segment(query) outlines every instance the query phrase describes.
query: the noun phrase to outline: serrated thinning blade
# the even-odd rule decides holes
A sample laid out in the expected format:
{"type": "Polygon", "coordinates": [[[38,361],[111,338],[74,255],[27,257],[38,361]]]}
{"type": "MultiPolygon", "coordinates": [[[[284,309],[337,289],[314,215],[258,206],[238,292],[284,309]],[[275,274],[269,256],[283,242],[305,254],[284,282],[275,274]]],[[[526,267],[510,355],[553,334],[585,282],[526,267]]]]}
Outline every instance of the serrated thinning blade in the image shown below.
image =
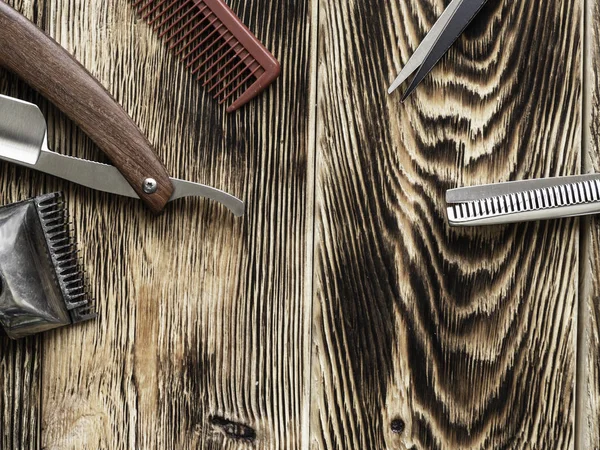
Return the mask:
{"type": "MultiPolygon", "coordinates": [[[[495,196],[483,197],[451,205],[447,209],[449,223],[453,226],[464,226],[493,225],[579,216],[600,213],[600,175],[587,175],[582,176],[509,183],[501,185],[503,192],[495,196]],[[538,184],[538,188],[518,191],[517,186],[534,186],[538,184]],[[572,182],[563,182],[570,178],[572,182]]],[[[466,195],[477,192],[477,187],[465,191],[466,195]]],[[[480,187],[485,190],[491,189],[493,185],[480,187]]]]}
{"type": "MultiPolygon", "coordinates": [[[[63,155],[51,151],[46,148],[42,148],[38,161],[34,165],[18,162],[18,164],[103,192],[134,198],[140,198],[137,194],[117,169],[113,166],[63,155]]],[[[184,197],[202,197],[217,201],[225,206],[236,216],[244,215],[244,202],[227,193],[209,186],[177,179],[171,178],[174,188],[174,192],[169,201],[171,201],[184,197]]]]}

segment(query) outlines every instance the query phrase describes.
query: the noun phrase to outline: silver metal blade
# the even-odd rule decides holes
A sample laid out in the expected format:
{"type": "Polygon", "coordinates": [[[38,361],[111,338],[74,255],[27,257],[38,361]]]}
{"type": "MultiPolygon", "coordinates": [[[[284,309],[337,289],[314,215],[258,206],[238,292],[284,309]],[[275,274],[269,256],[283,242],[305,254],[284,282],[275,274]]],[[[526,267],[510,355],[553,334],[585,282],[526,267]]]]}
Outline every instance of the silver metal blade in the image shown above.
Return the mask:
{"type": "Polygon", "coordinates": [[[600,174],[544,179],[482,186],[474,188],[455,190],[460,195],[451,195],[450,191],[446,198],[453,199],[459,198],[461,201],[447,208],[448,219],[451,226],[462,226],[493,225],[595,214],[600,212],[600,174]],[[494,191],[494,186],[499,187],[494,191]],[[494,195],[488,196],[489,192],[494,195]]]}
{"type": "Polygon", "coordinates": [[[204,197],[218,202],[222,204],[226,207],[237,217],[243,216],[245,212],[245,206],[243,202],[237,198],[225,192],[212,187],[179,179],[171,178],[172,183],[174,187],[174,192],[170,199],[170,201],[185,197],[204,197]]]}
{"type": "Polygon", "coordinates": [[[38,159],[40,150],[46,139],[46,122],[44,117],[39,109],[36,105],[10,97],[0,95],[0,158],[9,158],[12,160],[30,164],[34,164],[38,159]]]}
{"type": "MultiPolygon", "coordinates": [[[[36,105],[10,97],[0,95],[0,159],[52,175],[96,190],[133,198],[140,198],[117,169],[113,166],[58,154],[48,149],[46,121],[36,105]]],[[[220,202],[238,216],[244,215],[244,202],[218,189],[196,183],[170,178],[175,189],[170,201],[187,196],[203,197],[220,202]]]]}
{"type": "Polygon", "coordinates": [[[439,61],[484,6],[487,0],[460,0],[458,6],[439,35],[404,95],[401,101],[405,101],[427,75],[439,61]]]}
{"type": "Polygon", "coordinates": [[[504,195],[516,194],[520,192],[563,186],[564,185],[587,181],[600,180],[600,173],[562,177],[555,177],[517,181],[483,185],[453,189],[446,192],[446,199],[447,203],[463,203],[487,199],[504,195]]]}
{"type": "Polygon", "coordinates": [[[88,187],[100,191],[133,198],[140,198],[117,169],[113,166],[59,154],[49,150],[42,148],[38,161],[35,165],[21,164],[21,165],[88,187]]]}
{"type": "MultiPolygon", "coordinates": [[[[118,170],[113,166],[59,154],[48,150],[44,143],[37,163],[33,164],[2,158],[15,163],[100,191],[132,198],[140,198],[118,170]]],[[[208,186],[182,180],[170,178],[175,189],[170,201],[189,196],[206,198],[217,201],[225,206],[236,216],[240,216],[244,214],[245,207],[242,201],[220,190],[208,186]]]]}
{"type": "Polygon", "coordinates": [[[443,31],[447,24],[452,18],[455,12],[462,2],[462,0],[453,0],[444,11],[420,44],[417,49],[408,61],[398,76],[388,90],[388,94],[392,93],[410,77],[422,64],[443,31]]]}

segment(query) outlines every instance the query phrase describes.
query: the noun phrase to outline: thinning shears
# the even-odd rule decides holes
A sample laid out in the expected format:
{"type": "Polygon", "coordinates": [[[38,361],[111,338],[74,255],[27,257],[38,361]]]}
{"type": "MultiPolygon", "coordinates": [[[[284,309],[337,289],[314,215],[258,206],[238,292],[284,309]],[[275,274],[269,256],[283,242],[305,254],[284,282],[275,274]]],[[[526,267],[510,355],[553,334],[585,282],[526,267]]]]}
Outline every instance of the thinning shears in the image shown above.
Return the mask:
{"type": "Polygon", "coordinates": [[[448,205],[447,212],[449,224],[453,226],[467,226],[494,225],[596,214],[600,213],[600,173],[584,175],[527,180],[460,188],[447,191],[446,198],[448,205]]]}
{"type": "Polygon", "coordinates": [[[402,98],[402,102],[409,96],[444,55],[484,6],[488,0],[453,0],[448,6],[409,60],[387,92],[390,94],[406,81],[413,73],[417,72],[402,98]]]}

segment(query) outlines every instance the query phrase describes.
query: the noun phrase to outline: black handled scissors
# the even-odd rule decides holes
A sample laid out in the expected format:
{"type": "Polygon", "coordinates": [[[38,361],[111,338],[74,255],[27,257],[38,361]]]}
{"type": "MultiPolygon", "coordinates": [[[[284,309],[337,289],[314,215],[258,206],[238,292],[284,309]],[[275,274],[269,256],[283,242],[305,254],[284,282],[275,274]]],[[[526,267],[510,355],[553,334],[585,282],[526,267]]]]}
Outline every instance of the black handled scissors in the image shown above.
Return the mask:
{"type": "Polygon", "coordinates": [[[447,51],[486,4],[487,0],[453,0],[446,9],[416,50],[388,91],[389,95],[408,79],[415,71],[417,72],[410,85],[404,94],[402,100],[403,101],[411,94],[447,51]]]}

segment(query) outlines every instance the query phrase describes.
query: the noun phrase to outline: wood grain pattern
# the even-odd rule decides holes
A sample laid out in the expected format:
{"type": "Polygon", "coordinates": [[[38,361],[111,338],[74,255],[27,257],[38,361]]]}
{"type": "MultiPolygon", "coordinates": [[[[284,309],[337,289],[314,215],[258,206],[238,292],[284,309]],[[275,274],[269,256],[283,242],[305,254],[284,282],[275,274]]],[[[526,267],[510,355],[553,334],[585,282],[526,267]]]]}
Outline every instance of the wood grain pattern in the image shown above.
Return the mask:
{"type": "MultiPolygon", "coordinates": [[[[308,115],[311,34],[308,2],[231,2],[232,7],[282,62],[285,77],[236,115],[227,115],[190,76],[144,22],[137,20],[130,3],[75,0],[9,1],[75,56],[103,84],[147,135],[173,176],[206,183],[231,192],[247,202],[247,215],[238,221],[222,207],[206,200],[186,199],[169,205],[164,215],[154,218],[139,202],[96,192],[6,164],[0,164],[1,200],[5,203],[55,189],[64,189],[99,309],[97,321],[43,335],[39,349],[2,342],[2,358],[16,359],[16,347],[38,362],[41,382],[41,408],[37,410],[41,449],[217,448],[302,448],[302,421],[308,414],[306,374],[310,364],[310,293],[305,290],[310,257],[306,230],[312,230],[313,200],[307,188],[310,171],[308,115]]],[[[11,75],[2,85],[2,92],[12,91],[41,105],[49,123],[49,145],[57,151],[81,157],[105,160],[87,137],[63,115],[11,75]]],[[[1,365],[0,378],[13,378],[26,364],[1,365]]],[[[18,390],[27,388],[13,385],[13,392],[0,395],[17,402],[18,390]]],[[[6,428],[12,423],[8,410],[1,419],[6,428]]]]}
{"type": "Polygon", "coordinates": [[[41,384],[40,369],[40,337],[34,337],[18,342],[10,341],[5,337],[0,336],[0,400],[0,449],[38,449],[40,445],[41,384]]]}
{"type": "Polygon", "coordinates": [[[570,448],[574,445],[574,396],[578,291],[579,223],[573,220],[462,230],[449,228],[445,218],[444,190],[456,186],[537,176],[577,173],[581,167],[581,0],[543,2],[492,1],[436,69],[404,106],[399,104],[400,93],[387,98],[386,89],[448,2],[423,0],[320,2],[317,205],[313,372],[312,445],[314,449],[570,448]]]}
{"type": "MultiPolygon", "coordinates": [[[[6,336],[0,336],[0,449],[39,449],[41,444],[41,402],[42,376],[41,372],[42,356],[42,339],[36,336],[16,342],[10,341],[6,336]]],[[[4,204],[34,195],[30,182],[19,186],[13,182],[18,170],[5,164],[0,164],[0,201],[4,204]]],[[[31,93],[13,76],[0,72],[0,93],[10,95],[27,94],[20,98],[31,101],[31,93]]],[[[39,24],[33,2],[25,0],[12,3],[39,24]]]]}
{"type": "MultiPolygon", "coordinates": [[[[600,449],[600,274],[600,220],[595,215],[582,221],[581,290],[579,306],[579,320],[577,396],[577,425],[578,449],[600,449]]],[[[584,69],[584,98],[583,137],[584,149],[583,168],[586,173],[600,171],[600,38],[596,24],[600,19],[600,1],[591,0],[586,3],[585,19],[586,43],[585,47],[586,63],[584,69]]]]}
{"type": "MultiPolygon", "coordinates": [[[[0,162],[0,202],[6,203],[57,189],[64,189],[99,309],[99,320],[16,343],[0,338],[0,449],[27,448],[64,449],[194,448],[213,449],[319,449],[574,448],[576,438],[594,448],[598,336],[592,320],[585,358],[576,355],[578,298],[597,316],[597,278],[579,288],[580,271],[600,263],[600,254],[580,252],[600,248],[600,228],[574,219],[478,229],[449,229],[445,217],[445,190],[455,186],[580,172],[582,165],[596,168],[597,149],[582,153],[582,0],[556,0],[549,2],[489,1],[484,11],[404,106],[399,104],[400,92],[388,97],[387,87],[449,0],[231,1],[230,6],[282,62],[283,75],[265,94],[234,115],[227,115],[195,81],[125,0],[117,7],[98,0],[12,0],[8,1],[74,55],[106,87],[149,138],[172,175],[220,187],[247,201],[248,215],[239,221],[215,203],[190,198],[169,206],[164,216],[154,217],[138,202],[95,192],[0,162]],[[575,384],[577,360],[586,362],[589,391],[585,440],[575,422],[575,384]]],[[[68,155],[105,160],[88,137],[53,106],[13,75],[0,72],[0,92],[38,103],[49,121],[49,145],[68,155]]]]}
{"type": "Polygon", "coordinates": [[[234,112],[261,93],[280,75],[281,67],[277,60],[239,19],[223,0],[196,0],[192,2],[169,2],[161,0],[131,0],[143,20],[147,21],[186,67],[201,80],[219,103],[228,103],[227,112],[234,112]]]}
{"type": "Polygon", "coordinates": [[[105,152],[112,162],[129,182],[140,198],[156,213],[161,212],[171,197],[174,189],[165,168],[154,152],[148,140],[131,119],[98,81],[66,51],[33,24],[4,2],[0,2],[0,66],[12,71],[43,95],[83,129],[86,134],[105,152]],[[151,177],[158,183],[158,189],[152,194],[145,193],[143,189],[144,181],[151,177]]]}

